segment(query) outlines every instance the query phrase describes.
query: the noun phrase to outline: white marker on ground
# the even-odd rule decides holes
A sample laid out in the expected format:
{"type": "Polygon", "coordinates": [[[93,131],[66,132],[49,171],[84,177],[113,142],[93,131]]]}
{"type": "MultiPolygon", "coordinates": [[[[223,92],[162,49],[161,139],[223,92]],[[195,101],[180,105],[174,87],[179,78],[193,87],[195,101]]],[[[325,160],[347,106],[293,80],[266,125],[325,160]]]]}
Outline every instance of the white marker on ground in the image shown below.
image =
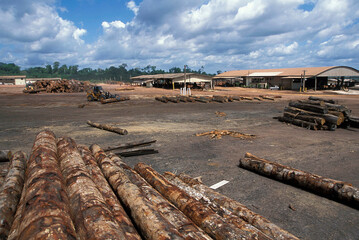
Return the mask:
{"type": "Polygon", "coordinates": [[[224,185],[230,182],[226,180],[223,180],[209,187],[212,189],[216,189],[223,186],[224,185]]]}

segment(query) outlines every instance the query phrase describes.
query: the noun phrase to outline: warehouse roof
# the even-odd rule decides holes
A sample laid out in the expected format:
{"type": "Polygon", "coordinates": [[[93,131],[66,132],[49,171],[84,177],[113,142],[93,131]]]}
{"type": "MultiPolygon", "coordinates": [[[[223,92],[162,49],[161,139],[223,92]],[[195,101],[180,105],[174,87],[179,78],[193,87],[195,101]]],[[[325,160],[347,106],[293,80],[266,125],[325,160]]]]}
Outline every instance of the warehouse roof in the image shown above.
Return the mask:
{"type": "MultiPolygon", "coordinates": [[[[134,77],[132,77],[130,78],[134,80],[138,80],[143,79],[141,80],[150,79],[174,79],[184,77],[184,73],[170,73],[168,74],[164,74],[146,75],[142,75],[134,77]]],[[[199,74],[193,73],[186,73],[186,77],[193,76],[197,76],[205,78],[211,79],[211,77],[206,75],[199,74]]]]}
{"type": "MultiPolygon", "coordinates": [[[[350,71],[351,76],[357,76],[359,73],[359,71],[353,68],[344,66],[332,66],[328,67],[312,67],[292,68],[270,69],[240,70],[230,71],[219,74],[213,78],[224,78],[250,76],[266,77],[269,76],[293,77],[299,77],[305,72],[306,77],[311,77],[315,76],[322,75],[327,72],[334,70],[341,71],[341,74],[335,73],[339,76],[346,76],[350,71]],[[346,71],[346,73],[343,72],[346,71]]],[[[331,76],[336,76],[335,74],[331,76]]]]}
{"type": "Polygon", "coordinates": [[[0,76],[0,79],[13,79],[26,78],[26,76],[24,75],[17,75],[15,76],[0,76]]]}

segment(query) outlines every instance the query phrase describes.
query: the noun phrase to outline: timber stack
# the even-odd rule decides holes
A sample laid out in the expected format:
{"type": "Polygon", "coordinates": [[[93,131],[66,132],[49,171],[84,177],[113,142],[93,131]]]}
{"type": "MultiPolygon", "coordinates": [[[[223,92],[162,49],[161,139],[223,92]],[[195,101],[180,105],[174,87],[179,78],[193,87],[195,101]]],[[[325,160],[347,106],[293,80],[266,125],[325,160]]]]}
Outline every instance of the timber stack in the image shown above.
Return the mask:
{"type": "Polygon", "coordinates": [[[336,101],[328,99],[324,99],[316,97],[309,97],[308,100],[291,101],[288,106],[284,108],[283,116],[278,117],[279,121],[288,123],[313,130],[329,130],[334,131],[338,127],[346,128],[349,126],[354,127],[358,127],[359,123],[359,118],[351,115],[351,110],[343,105],[339,105],[336,101]]]}
{"type": "MultiPolygon", "coordinates": [[[[12,157],[5,183],[0,192],[0,239],[127,239],[131,240],[148,239],[154,240],[161,239],[256,239],[260,240],[279,239],[299,239],[260,216],[254,213],[241,204],[218,193],[184,174],[178,175],[169,172],[162,175],[144,163],[139,163],[132,169],[113,153],[105,151],[95,144],[89,147],[77,145],[73,139],[66,137],[58,138],[50,131],[43,131],[37,135],[29,158],[22,152],[15,153],[12,157]]],[[[121,147],[150,144],[154,141],[127,144],[121,147]]]]}
{"type": "Polygon", "coordinates": [[[61,80],[44,80],[36,81],[34,84],[34,89],[42,91],[46,91],[48,93],[61,93],[65,92],[67,93],[82,92],[86,91],[90,89],[90,84],[87,82],[80,81],[76,80],[69,80],[63,79],[61,80]]]}

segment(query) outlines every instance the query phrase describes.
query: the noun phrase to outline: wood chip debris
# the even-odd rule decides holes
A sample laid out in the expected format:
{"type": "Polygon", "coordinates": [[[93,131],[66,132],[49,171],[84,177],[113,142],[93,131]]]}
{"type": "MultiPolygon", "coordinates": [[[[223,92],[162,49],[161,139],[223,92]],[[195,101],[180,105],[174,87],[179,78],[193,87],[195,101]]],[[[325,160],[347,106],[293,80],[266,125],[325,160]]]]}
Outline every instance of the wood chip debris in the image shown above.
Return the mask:
{"type": "Polygon", "coordinates": [[[246,134],[234,131],[226,130],[213,130],[213,131],[201,133],[197,133],[196,136],[204,136],[208,135],[212,138],[221,139],[223,135],[224,136],[228,135],[236,138],[245,139],[252,139],[256,137],[255,135],[250,134],[246,134]]]}
{"type": "Polygon", "coordinates": [[[217,111],[215,113],[217,117],[222,117],[227,116],[227,114],[223,112],[217,111]]]}

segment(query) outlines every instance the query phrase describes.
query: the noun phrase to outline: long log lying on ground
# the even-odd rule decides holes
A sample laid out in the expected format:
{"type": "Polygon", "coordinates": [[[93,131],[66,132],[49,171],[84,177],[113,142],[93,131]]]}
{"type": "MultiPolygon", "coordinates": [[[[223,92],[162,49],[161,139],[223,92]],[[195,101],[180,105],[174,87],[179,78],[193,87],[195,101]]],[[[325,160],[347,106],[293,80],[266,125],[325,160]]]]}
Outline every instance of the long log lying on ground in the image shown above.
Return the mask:
{"type": "Polygon", "coordinates": [[[70,216],[68,197],[64,189],[62,175],[58,165],[57,156],[57,149],[55,135],[49,131],[43,131],[38,134],[34,143],[31,154],[28,160],[25,175],[25,182],[22,194],[8,240],[23,239],[69,239],[73,240],[78,239],[75,230],[73,223],[70,216]]]}
{"type": "Polygon", "coordinates": [[[26,154],[22,152],[16,152],[12,157],[7,175],[3,184],[0,190],[0,239],[7,239],[13,222],[15,213],[20,199],[24,183],[26,162],[26,154]]]}
{"type": "Polygon", "coordinates": [[[118,102],[130,100],[130,98],[128,97],[120,97],[118,98],[112,98],[101,100],[101,103],[104,104],[118,102]]]}
{"type": "Polygon", "coordinates": [[[9,162],[11,158],[12,154],[11,151],[7,150],[0,150],[0,162],[9,162]]]}
{"type": "Polygon", "coordinates": [[[122,203],[128,208],[132,218],[143,235],[146,239],[151,239],[155,240],[159,239],[163,240],[178,239],[184,239],[174,226],[167,221],[158,211],[158,210],[146,197],[142,191],[136,185],[132,183],[123,170],[112,161],[98,145],[92,145],[90,148],[107,180],[108,180],[112,187],[116,192],[122,203]]]}
{"type": "Polygon", "coordinates": [[[57,143],[58,149],[58,155],[60,166],[66,185],[70,203],[70,207],[77,232],[79,237],[84,240],[89,239],[125,239],[126,235],[125,232],[121,231],[120,226],[115,219],[110,208],[109,207],[89,174],[82,158],[73,139],[69,138],[60,138],[57,143]]]}
{"type": "Polygon", "coordinates": [[[323,101],[306,100],[299,100],[300,103],[307,104],[322,106],[325,106],[325,102],[323,101]]]}
{"type": "Polygon", "coordinates": [[[121,161],[122,160],[113,154],[109,156],[112,161],[117,165],[123,169],[131,181],[133,183],[141,189],[146,196],[158,209],[163,216],[187,239],[212,239],[199,228],[180,211],[169,202],[145,181],[140,175],[127,165],[121,161]]]}
{"type": "Polygon", "coordinates": [[[182,174],[177,175],[181,180],[195,189],[207,197],[212,201],[231,211],[232,212],[250,224],[251,224],[261,231],[274,239],[287,240],[293,240],[298,238],[274,224],[262,216],[252,211],[242,204],[219,193],[198,181],[198,180],[192,178],[185,174],[181,173],[182,174]]]}
{"type": "Polygon", "coordinates": [[[298,119],[296,119],[284,116],[280,116],[282,117],[278,117],[278,120],[282,122],[290,123],[294,125],[313,130],[318,130],[318,124],[302,120],[298,119]]]}
{"type": "Polygon", "coordinates": [[[308,104],[304,104],[299,102],[290,102],[288,106],[298,108],[309,111],[323,114],[327,114],[328,113],[328,109],[326,107],[315,105],[308,104]]]}
{"type": "Polygon", "coordinates": [[[157,154],[158,152],[158,150],[152,149],[137,149],[139,150],[126,151],[120,152],[116,152],[115,154],[122,157],[129,157],[145,155],[153,154],[157,154]]]}
{"type": "Polygon", "coordinates": [[[284,112],[283,116],[286,117],[290,118],[297,119],[305,121],[314,123],[321,126],[325,124],[325,120],[324,118],[308,115],[303,115],[297,114],[286,112],[284,112]]]}
{"type": "Polygon", "coordinates": [[[267,96],[261,95],[259,97],[264,99],[267,100],[275,101],[274,97],[267,96]]]}
{"type": "Polygon", "coordinates": [[[308,99],[314,101],[321,101],[329,103],[336,104],[337,102],[337,101],[330,99],[325,99],[317,97],[311,96],[310,95],[308,99]]]}
{"type": "Polygon", "coordinates": [[[151,144],[156,142],[156,140],[152,140],[150,141],[143,141],[127,143],[112,147],[108,147],[104,149],[105,152],[120,149],[128,149],[141,146],[146,146],[151,145],[151,144]]]}
{"type": "Polygon", "coordinates": [[[171,183],[148,166],[142,163],[140,163],[135,166],[135,170],[148,182],[167,199],[178,208],[198,226],[200,227],[208,234],[212,237],[218,240],[231,239],[245,239],[249,237],[249,233],[239,229],[233,225],[228,223],[211,209],[202,204],[171,183]]]}
{"type": "Polygon", "coordinates": [[[331,124],[340,125],[342,121],[339,117],[332,114],[324,114],[316,113],[293,107],[285,107],[284,110],[284,112],[286,112],[303,115],[314,116],[324,118],[326,122],[331,124]]]}
{"type": "Polygon", "coordinates": [[[181,102],[179,101],[181,100],[177,97],[173,97],[163,96],[163,98],[170,102],[177,103],[181,102]]]}
{"type": "Polygon", "coordinates": [[[122,129],[117,127],[113,127],[109,125],[105,124],[94,123],[88,120],[87,123],[89,125],[93,127],[98,128],[104,130],[105,130],[116,133],[123,135],[127,135],[128,133],[126,129],[122,129]]]}
{"type": "Polygon", "coordinates": [[[272,178],[283,181],[290,184],[300,186],[298,187],[304,188],[328,197],[343,201],[350,204],[359,209],[359,189],[353,186],[349,183],[328,178],[324,178],[324,177],[300,170],[267,160],[259,158],[249,153],[246,153],[245,157],[239,160],[239,166],[272,178]]]}
{"type": "Polygon", "coordinates": [[[225,220],[225,222],[230,223],[242,230],[248,232],[249,238],[252,239],[263,240],[267,240],[272,239],[259,230],[228,210],[217,204],[217,203],[213,202],[202,193],[196,190],[185,183],[174,174],[169,172],[165,172],[164,176],[168,181],[178,187],[190,196],[199,201],[205,206],[209,207],[211,209],[225,220]]]}
{"type": "Polygon", "coordinates": [[[162,97],[155,97],[155,100],[165,103],[169,102],[168,101],[166,98],[162,97]]]}
{"type": "Polygon", "coordinates": [[[98,189],[101,193],[106,203],[109,207],[122,232],[124,233],[126,239],[136,240],[142,239],[137,232],[131,221],[113,191],[111,187],[104,176],[95,159],[90,150],[85,146],[78,146],[80,153],[88,171],[91,177],[96,185],[98,189]]]}

